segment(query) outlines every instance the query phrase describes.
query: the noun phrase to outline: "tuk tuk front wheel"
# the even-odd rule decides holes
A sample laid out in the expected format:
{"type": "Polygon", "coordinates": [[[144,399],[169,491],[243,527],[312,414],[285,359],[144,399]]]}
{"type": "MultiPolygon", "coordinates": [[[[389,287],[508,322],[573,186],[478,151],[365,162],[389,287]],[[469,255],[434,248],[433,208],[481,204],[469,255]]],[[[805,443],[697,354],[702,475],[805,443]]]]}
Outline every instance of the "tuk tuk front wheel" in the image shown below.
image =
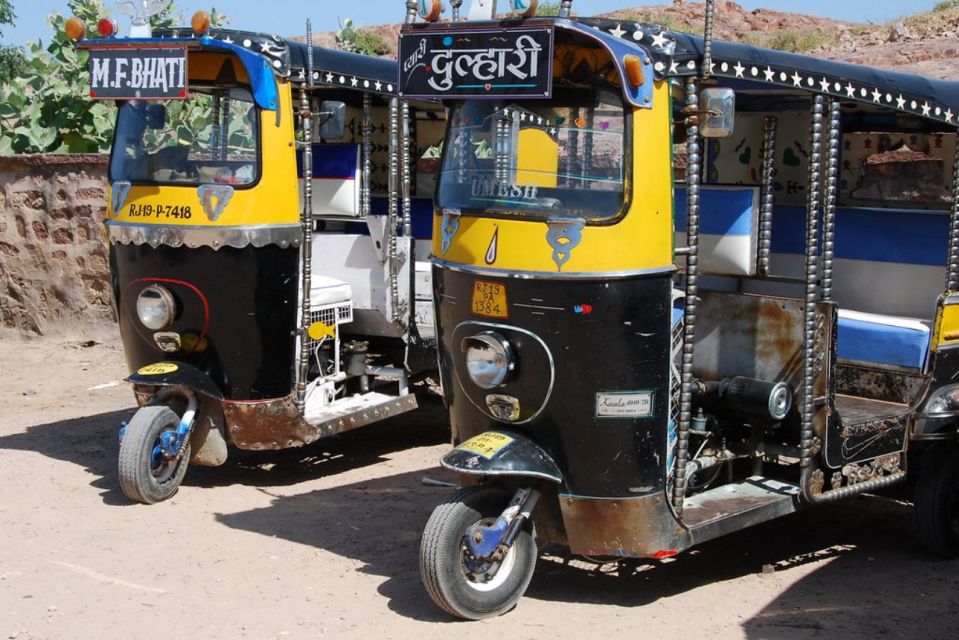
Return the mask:
{"type": "Polygon", "coordinates": [[[930,551],[945,558],[959,558],[959,451],[955,451],[946,456],[932,471],[919,477],[916,482],[914,498],[914,516],[917,534],[920,543],[930,551]]]}
{"type": "Polygon", "coordinates": [[[138,410],[128,424],[119,450],[119,478],[122,491],[128,498],[146,504],[153,504],[168,499],[176,493],[186,472],[190,455],[189,441],[180,459],[167,459],[162,454],[161,433],[176,430],[180,420],[179,416],[168,406],[145,406],[138,410]]]}
{"type": "Polygon", "coordinates": [[[506,492],[480,487],[468,487],[456,491],[434,510],[425,527],[420,550],[421,578],[432,600],[440,607],[452,615],[471,620],[477,620],[501,615],[514,607],[527,588],[532,577],[537,557],[537,550],[532,522],[527,522],[504,557],[499,562],[478,560],[470,555],[466,541],[467,529],[476,524],[491,525],[508,504],[510,497],[506,492]]]}

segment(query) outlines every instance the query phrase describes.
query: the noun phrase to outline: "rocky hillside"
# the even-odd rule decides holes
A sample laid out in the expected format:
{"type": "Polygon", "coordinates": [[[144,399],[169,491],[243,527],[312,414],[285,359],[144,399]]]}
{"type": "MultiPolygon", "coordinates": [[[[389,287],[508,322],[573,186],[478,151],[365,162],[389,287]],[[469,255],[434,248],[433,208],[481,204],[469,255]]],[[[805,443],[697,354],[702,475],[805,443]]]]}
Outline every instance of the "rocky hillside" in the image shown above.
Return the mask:
{"type": "MultiPolygon", "coordinates": [[[[719,0],[716,4],[718,15],[716,30],[717,38],[741,41],[760,46],[811,54],[833,59],[918,73],[939,78],[959,79],[959,0],[949,0],[939,3],[934,11],[911,16],[895,22],[881,25],[844,22],[808,15],[782,12],[770,9],[746,10],[734,2],[719,0]]],[[[691,0],[674,0],[672,5],[639,6],[598,15],[609,18],[662,24],[674,30],[701,33],[703,28],[704,3],[691,0]]],[[[393,24],[370,27],[362,30],[375,33],[390,43],[395,43],[400,25],[393,24]]],[[[314,35],[316,45],[335,47],[334,33],[314,35]]],[[[585,10],[589,4],[588,0],[580,0],[573,7],[585,10]]]]}

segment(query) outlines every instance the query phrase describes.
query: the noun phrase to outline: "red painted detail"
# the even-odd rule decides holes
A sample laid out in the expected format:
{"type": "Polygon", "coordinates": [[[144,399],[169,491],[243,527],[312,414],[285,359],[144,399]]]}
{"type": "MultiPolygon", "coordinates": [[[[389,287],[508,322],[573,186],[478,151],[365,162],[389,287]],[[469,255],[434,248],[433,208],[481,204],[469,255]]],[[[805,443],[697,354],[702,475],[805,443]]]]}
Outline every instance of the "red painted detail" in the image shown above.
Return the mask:
{"type": "Polygon", "coordinates": [[[194,292],[200,299],[202,303],[204,315],[203,326],[194,346],[186,355],[192,354],[200,344],[208,331],[210,319],[210,308],[208,299],[200,289],[191,283],[179,279],[163,278],[141,278],[130,282],[127,286],[127,289],[133,285],[142,282],[172,284],[183,286],[188,288],[194,292]]]}
{"type": "Polygon", "coordinates": [[[677,550],[661,550],[652,554],[652,557],[656,559],[662,559],[672,557],[678,555],[679,551],[677,550]]]}

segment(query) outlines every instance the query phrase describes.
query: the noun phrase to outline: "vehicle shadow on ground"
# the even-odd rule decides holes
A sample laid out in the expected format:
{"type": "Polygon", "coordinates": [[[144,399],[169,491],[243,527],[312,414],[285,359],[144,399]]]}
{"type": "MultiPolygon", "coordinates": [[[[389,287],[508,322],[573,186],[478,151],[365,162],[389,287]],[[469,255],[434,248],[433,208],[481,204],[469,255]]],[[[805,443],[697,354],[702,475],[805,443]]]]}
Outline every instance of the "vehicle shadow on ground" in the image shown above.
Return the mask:
{"type": "Polygon", "coordinates": [[[0,437],[0,450],[15,450],[35,452],[49,458],[69,462],[82,467],[95,478],[90,485],[103,490],[102,497],[105,503],[111,505],[130,504],[119,489],[117,474],[118,430],[121,422],[129,420],[135,412],[134,408],[26,427],[24,431],[0,437]]]}
{"type": "MultiPolygon", "coordinates": [[[[427,402],[424,411],[407,414],[349,432],[330,437],[301,448],[276,451],[249,452],[232,449],[226,465],[214,468],[190,466],[183,485],[211,488],[236,484],[261,487],[286,486],[375,464],[384,460],[386,455],[414,447],[441,444],[449,441],[449,427],[439,399],[427,402]]],[[[121,492],[117,475],[117,465],[119,445],[118,430],[120,423],[131,418],[136,408],[26,427],[22,432],[0,437],[0,450],[32,451],[47,457],[76,464],[95,477],[89,485],[102,491],[101,496],[105,504],[115,507],[132,504],[121,492]]]]}
{"type": "Polygon", "coordinates": [[[771,640],[817,637],[878,637],[896,629],[907,637],[952,637],[959,609],[959,562],[939,560],[918,547],[912,527],[912,505],[878,496],[860,496],[832,505],[815,508],[707,542],[665,563],[645,564],[623,576],[611,566],[585,571],[548,557],[541,559],[528,596],[548,600],[632,606],[647,604],[708,584],[742,578],[773,582],[769,591],[780,591],[791,579],[780,571],[825,560],[824,564],[792,586],[742,626],[748,638],[771,640]],[[901,584],[916,584],[917,576],[928,576],[929,587],[920,593],[902,591],[901,584]]]}
{"type": "MultiPolygon", "coordinates": [[[[824,627],[823,617],[850,615],[864,620],[870,616],[882,623],[900,617],[913,617],[915,593],[893,595],[903,573],[923,571],[952,586],[941,595],[955,606],[959,583],[955,563],[939,563],[916,548],[910,525],[910,507],[884,498],[869,496],[797,514],[708,542],[669,561],[625,567],[614,564],[599,565],[546,553],[542,554],[526,597],[555,602],[569,602],[632,607],[647,605],[706,585],[740,578],[781,581],[781,570],[827,559],[828,564],[798,585],[796,598],[780,598],[743,626],[751,638],[787,638],[824,627]],[[762,574],[764,565],[772,565],[773,573],[762,574]]],[[[284,538],[358,561],[362,572],[387,578],[378,589],[395,613],[423,621],[451,620],[431,603],[420,582],[418,563],[419,540],[430,511],[450,490],[423,485],[421,479],[437,470],[411,472],[277,499],[269,507],[217,516],[217,520],[233,528],[284,538]]],[[[959,607],[947,606],[939,611],[956,611],[959,607]]]]}

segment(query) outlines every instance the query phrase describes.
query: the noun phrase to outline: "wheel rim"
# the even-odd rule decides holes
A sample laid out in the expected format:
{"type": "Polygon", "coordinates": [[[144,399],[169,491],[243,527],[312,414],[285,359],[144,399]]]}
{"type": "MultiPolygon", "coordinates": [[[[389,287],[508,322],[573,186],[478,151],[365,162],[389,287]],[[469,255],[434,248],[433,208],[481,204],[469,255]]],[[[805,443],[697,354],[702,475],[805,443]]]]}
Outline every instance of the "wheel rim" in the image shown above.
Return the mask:
{"type": "Polygon", "coordinates": [[[165,457],[162,441],[164,434],[173,430],[171,429],[166,429],[159,434],[155,440],[151,453],[150,460],[150,473],[157,482],[162,483],[168,481],[175,473],[177,467],[178,461],[169,459],[165,457]]]}
{"type": "MultiPolygon", "coordinates": [[[[475,558],[469,550],[465,535],[460,542],[460,564],[468,587],[476,591],[485,592],[492,591],[502,586],[508,579],[516,562],[516,551],[515,546],[511,546],[506,555],[501,561],[488,561],[475,558]],[[486,575],[491,575],[490,580],[486,579],[486,575]]],[[[494,522],[495,518],[487,518],[476,523],[476,525],[490,526],[494,522]]]]}

